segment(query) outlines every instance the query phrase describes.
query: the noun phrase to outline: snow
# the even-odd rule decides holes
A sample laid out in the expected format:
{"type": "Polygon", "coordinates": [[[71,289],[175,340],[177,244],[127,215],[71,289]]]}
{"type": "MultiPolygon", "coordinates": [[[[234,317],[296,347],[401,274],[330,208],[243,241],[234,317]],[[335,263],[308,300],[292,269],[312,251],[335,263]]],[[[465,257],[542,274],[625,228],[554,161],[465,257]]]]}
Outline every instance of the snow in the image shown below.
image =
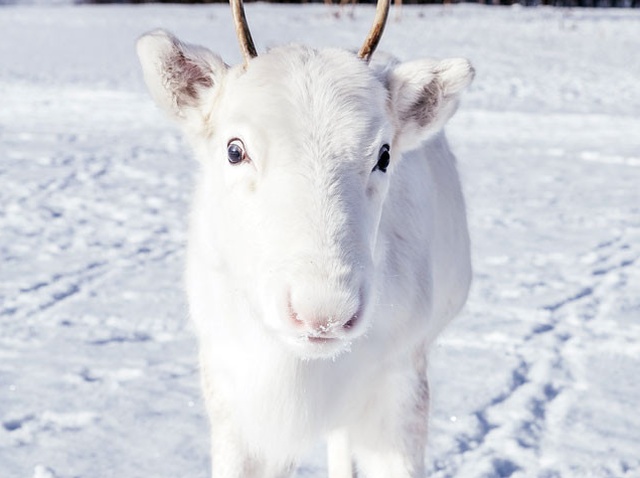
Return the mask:
{"type": "MultiPolygon", "coordinates": [[[[476,65],[477,78],[448,129],[465,185],[474,250],[475,281],[467,307],[437,343],[431,358],[432,414],[427,466],[432,477],[581,477],[640,477],[640,267],[640,65],[637,47],[639,11],[460,6],[404,6],[401,21],[390,21],[380,47],[403,58],[465,56],[476,65]]],[[[208,477],[208,426],[199,390],[195,343],[181,287],[187,209],[195,166],[177,130],[153,106],[144,89],[132,46],[138,34],[156,27],[168,28],[185,40],[210,46],[230,63],[240,60],[227,6],[24,6],[0,6],[0,474],[1,478],[139,477],[208,477]]],[[[373,8],[356,7],[354,19],[322,5],[304,6],[250,4],[246,9],[259,49],[298,40],[314,45],[356,48],[368,30],[373,8]]],[[[320,443],[303,461],[297,477],[319,477],[327,474],[320,443]]]]}

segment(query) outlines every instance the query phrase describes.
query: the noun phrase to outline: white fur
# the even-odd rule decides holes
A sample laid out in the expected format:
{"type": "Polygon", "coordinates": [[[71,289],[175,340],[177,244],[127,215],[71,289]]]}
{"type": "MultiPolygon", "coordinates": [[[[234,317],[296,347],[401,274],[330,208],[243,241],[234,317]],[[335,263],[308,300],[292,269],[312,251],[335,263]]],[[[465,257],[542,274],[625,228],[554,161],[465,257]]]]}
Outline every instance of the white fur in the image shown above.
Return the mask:
{"type": "Polygon", "coordinates": [[[322,436],[330,435],[330,478],[351,477],[351,449],[358,469],[370,478],[422,477],[428,410],[426,348],[465,303],[471,276],[468,237],[463,199],[453,158],[441,128],[454,112],[459,92],[470,83],[474,72],[466,60],[425,60],[402,64],[391,58],[375,60],[370,67],[350,52],[290,46],[275,49],[250,61],[248,66],[227,67],[219,57],[202,48],[185,45],[161,30],[140,38],[138,50],[148,87],[157,103],[181,123],[194,148],[201,168],[193,205],[188,249],[187,286],[192,317],[198,332],[204,394],[212,424],[212,468],[214,478],[288,477],[301,453],[322,436]],[[239,164],[229,164],[226,147],[233,138],[242,140],[249,159],[239,164]],[[387,173],[375,169],[382,144],[389,143],[392,157],[387,173]]]}

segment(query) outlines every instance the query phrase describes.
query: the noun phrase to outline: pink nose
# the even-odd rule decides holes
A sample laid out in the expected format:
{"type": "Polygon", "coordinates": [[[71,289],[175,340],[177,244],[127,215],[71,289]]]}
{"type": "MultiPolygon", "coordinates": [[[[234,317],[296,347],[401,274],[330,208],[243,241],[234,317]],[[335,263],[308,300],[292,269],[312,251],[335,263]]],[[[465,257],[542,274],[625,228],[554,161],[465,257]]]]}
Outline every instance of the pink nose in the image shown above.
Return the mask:
{"type": "Polygon", "coordinates": [[[355,305],[351,304],[340,307],[334,307],[333,313],[327,313],[327,307],[305,307],[305,312],[298,312],[302,308],[297,308],[289,301],[288,307],[289,323],[296,329],[318,335],[342,335],[355,327],[361,318],[363,308],[359,299],[355,305]]]}

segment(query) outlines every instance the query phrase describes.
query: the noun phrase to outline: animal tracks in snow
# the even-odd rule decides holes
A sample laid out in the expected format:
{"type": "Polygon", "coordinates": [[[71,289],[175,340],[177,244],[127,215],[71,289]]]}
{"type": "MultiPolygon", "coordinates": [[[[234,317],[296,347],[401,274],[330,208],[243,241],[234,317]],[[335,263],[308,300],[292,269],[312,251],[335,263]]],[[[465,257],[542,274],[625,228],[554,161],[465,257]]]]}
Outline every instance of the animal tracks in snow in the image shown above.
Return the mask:
{"type": "MultiPolygon", "coordinates": [[[[174,162],[187,159],[176,152],[176,137],[152,127],[140,129],[130,126],[144,120],[144,105],[135,113],[128,95],[109,97],[110,102],[127,102],[125,110],[140,117],[129,123],[106,123],[101,131],[92,126],[86,130],[76,118],[54,125],[37,118],[24,125],[19,118],[2,129],[0,152],[8,160],[3,162],[0,225],[2,231],[0,279],[0,459],[1,477],[46,477],[95,476],[125,458],[143,441],[155,449],[181,449],[197,467],[199,454],[204,465],[206,443],[186,443],[181,433],[167,435],[156,427],[167,418],[189,410],[192,430],[207,427],[200,405],[195,353],[177,352],[194,350],[180,285],[186,206],[191,178],[190,169],[176,170],[174,162]],[[121,428],[122,423],[136,423],[134,431],[121,428]],[[15,460],[13,450],[24,450],[15,460]]],[[[44,98],[38,89],[32,95],[33,104],[54,110],[79,101],[72,89],[55,98],[44,98]]],[[[109,110],[98,94],[82,98],[91,103],[98,116],[109,110]]],[[[145,105],[143,96],[132,100],[145,105]]],[[[167,422],[185,423],[184,417],[167,422]]],[[[181,476],[175,469],[170,476],[181,476]]],[[[153,470],[143,476],[155,476],[153,470]]],[[[136,476],[131,470],[124,475],[136,476]]]]}
{"type": "Polygon", "coordinates": [[[54,435],[67,432],[78,432],[95,424],[99,419],[98,414],[91,412],[57,413],[46,411],[39,415],[28,415],[13,419],[9,418],[2,422],[2,426],[9,434],[11,443],[23,446],[30,444],[35,440],[37,436],[43,433],[54,435]]]}
{"type": "MultiPolygon", "coordinates": [[[[591,165],[592,170],[575,181],[576,170],[586,157],[569,146],[559,149],[539,144],[509,158],[493,157],[488,164],[467,163],[461,166],[467,184],[474,242],[476,246],[476,280],[466,314],[446,333],[432,363],[434,370],[434,438],[444,426],[462,429],[451,442],[433,444],[433,475],[440,477],[623,477],[640,475],[640,461],[634,448],[640,442],[633,424],[628,422],[638,398],[631,384],[640,351],[640,274],[638,268],[640,241],[638,174],[634,168],[618,176],[618,168],[629,168],[627,163],[603,161],[591,165]],[[481,390],[483,384],[495,392],[470,397],[438,396],[438,389],[446,387],[452,376],[467,378],[472,389],[481,390]],[[520,162],[527,163],[534,155],[539,173],[533,173],[524,184],[517,176],[520,162]],[[615,192],[606,205],[599,199],[605,180],[616,174],[615,192]],[[438,371],[436,365],[443,353],[449,365],[459,360],[465,364],[448,371],[438,371]],[[454,411],[455,421],[446,425],[438,421],[437,413],[443,408],[454,411]],[[490,179],[482,173],[490,168],[502,172],[490,179]],[[605,447],[598,438],[605,429],[608,437],[605,447]],[[622,391],[623,400],[614,399],[615,390],[622,391]],[[472,215],[475,208],[482,209],[484,216],[472,215]],[[471,410],[464,416],[459,409],[471,410]]],[[[475,111],[468,116],[462,115],[461,124],[477,120],[475,111]]],[[[485,140],[496,146],[502,139],[489,135],[485,140]]],[[[570,138],[573,126],[570,119],[563,128],[570,138]]],[[[469,156],[482,145],[469,145],[469,156]]],[[[577,137],[580,123],[575,121],[577,137]]]]}

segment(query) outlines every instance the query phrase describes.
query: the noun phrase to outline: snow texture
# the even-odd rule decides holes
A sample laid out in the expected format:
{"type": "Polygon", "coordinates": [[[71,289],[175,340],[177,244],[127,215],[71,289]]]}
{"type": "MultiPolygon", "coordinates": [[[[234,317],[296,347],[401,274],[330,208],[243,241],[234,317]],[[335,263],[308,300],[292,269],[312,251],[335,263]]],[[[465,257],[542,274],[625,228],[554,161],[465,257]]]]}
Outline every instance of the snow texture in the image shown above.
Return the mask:
{"type": "MultiPolygon", "coordinates": [[[[476,66],[477,78],[448,128],[466,189],[475,263],[474,287],[465,311],[439,340],[430,360],[433,403],[427,466],[432,477],[640,478],[640,472],[640,172],[640,64],[637,47],[640,12],[631,10],[582,10],[502,8],[459,6],[404,7],[400,21],[391,20],[380,47],[404,58],[467,56],[476,66]]],[[[208,477],[208,425],[200,396],[195,343],[181,287],[187,210],[195,165],[177,130],[153,106],[144,89],[134,53],[135,37],[158,26],[169,29],[186,41],[208,45],[231,63],[241,61],[227,6],[0,6],[0,478],[208,477]]],[[[373,8],[358,6],[352,19],[348,9],[252,4],[246,8],[259,48],[290,42],[357,48],[369,29],[373,8]]],[[[320,443],[301,464],[297,477],[325,477],[324,450],[320,443]]]]}

